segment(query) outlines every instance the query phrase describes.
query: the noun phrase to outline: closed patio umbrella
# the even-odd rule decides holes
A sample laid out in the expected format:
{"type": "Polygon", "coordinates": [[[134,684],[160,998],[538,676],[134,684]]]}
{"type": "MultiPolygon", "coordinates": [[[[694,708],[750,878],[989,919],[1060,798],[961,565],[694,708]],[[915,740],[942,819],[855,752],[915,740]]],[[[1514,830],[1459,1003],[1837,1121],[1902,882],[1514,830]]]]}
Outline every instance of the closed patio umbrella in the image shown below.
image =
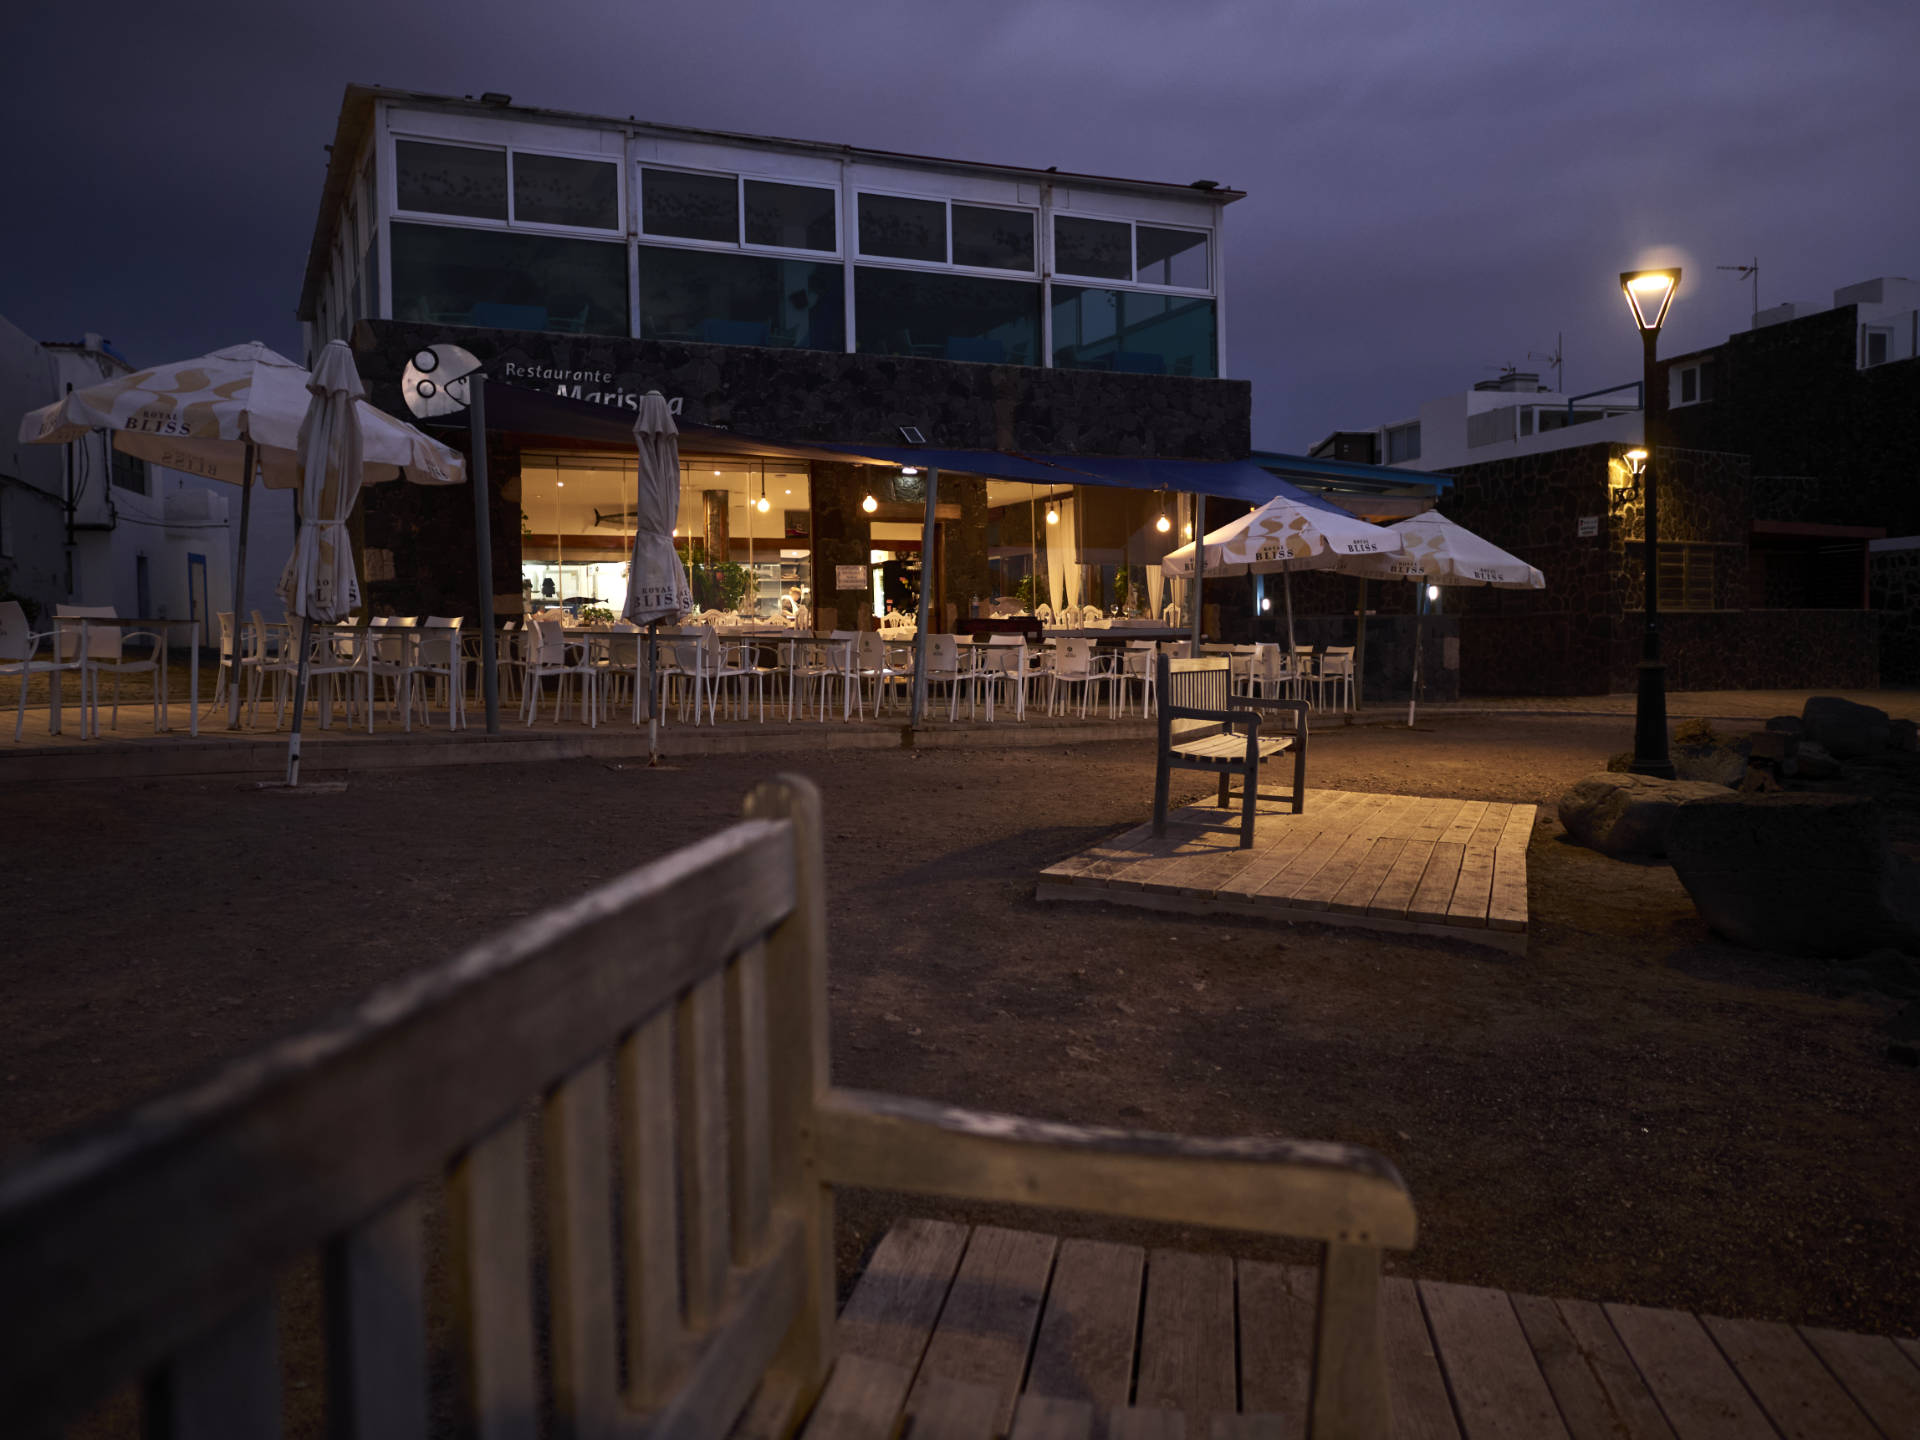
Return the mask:
{"type": "MultiPolygon", "coordinates": [[[[1332,569],[1355,557],[1394,553],[1401,549],[1402,539],[1393,529],[1376,526],[1335,507],[1306,503],[1288,496],[1277,496],[1246,515],[1205,535],[1203,568],[1205,576],[1282,573],[1285,596],[1289,659],[1295,644],[1289,573],[1294,569],[1332,569]]],[[[1193,577],[1196,547],[1192,542],[1167,554],[1163,562],[1167,574],[1183,578],[1193,577]]]]}
{"type": "Polygon", "coordinates": [[[672,536],[677,522],[680,477],[677,428],[665,398],[657,391],[650,391],[641,399],[633,429],[638,455],[634,532],[623,618],[648,627],[648,660],[650,764],[657,763],[659,693],[657,675],[657,626],[662,619],[677,619],[693,608],[690,587],[672,536]]]}
{"type": "MultiPolygon", "coordinates": [[[[1543,572],[1433,510],[1390,525],[1403,541],[1399,553],[1346,557],[1334,567],[1341,572],[1369,578],[1405,578],[1419,585],[1472,586],[1517,589],[1544,589],[1546,582],[1543,572]]],[[[1412,688],[1409,701],[1408,726],[1414,723],[1421,672],[1421,633],[1426,597],[1423,590],[1417,597],[1412,688]]]]}
{"type": "MultiPolygon", "coordinates": [[[[300,434],[309,406],[308,371],[258,341],[219,349],[194,359],[153,367],[69,393],[56,402],[25,414],[18,433],[22,443],[51,444],[72,442],[97,429],[109,432],[116,450],[174,469],[242,486],[239,544],[233,579],[233,612],[237,647],[244,601],[251,482],[256,475],[268,488],[293,489],[301,483],[300,434]]],[[[420,484],[459,484],[466,476],[460,455],[360,399],[354,401],[362,436],[363,474],[368,483],[401,477],[420,484]]],[[[229,729],[238,725],[240,694],[237,686],[230,688],[229,729]]]]}
{"type": "MultiPolygon", "coordinates": [[[[293,551],[282,574],[278,593],[301,622],[286,782],[290,788],[298,785],[301,737],[313,623],[334,624],[358,608],[360,596],[346,524],[363,482],[363,434],[358,402],[364,391],[348,346],[339,340],[328,343],[306,387],[312,398],[298,435],[301,470],[299,525],[293,551]]],[[[372,689],[366,697],[371,715],[372,689]]]]}

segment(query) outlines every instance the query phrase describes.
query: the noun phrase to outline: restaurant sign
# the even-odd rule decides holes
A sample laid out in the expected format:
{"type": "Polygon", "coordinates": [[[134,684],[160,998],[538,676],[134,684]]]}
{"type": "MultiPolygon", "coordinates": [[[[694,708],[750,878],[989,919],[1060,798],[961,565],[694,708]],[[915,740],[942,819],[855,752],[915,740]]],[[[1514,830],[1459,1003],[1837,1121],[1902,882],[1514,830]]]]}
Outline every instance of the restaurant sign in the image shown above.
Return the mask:
{"type": "MultiPolygon", "coordinates": [[[[421,347],[410,356],[402,376],[401,389],[407,408],[416,418],[425,419],[459,413],[470,405],[470,378],[484,368],[489,379],[530,389],[547,390],[572,399],[637,412],[639,398],[645,391],[638,383],[609,369],[535,363],[504,357],[486,367],[473,352],[460,345],[444,342],[421,347]]],[[[683,396],[668,397],[669,411],[677,416],[682,412],[683,396]]]]}

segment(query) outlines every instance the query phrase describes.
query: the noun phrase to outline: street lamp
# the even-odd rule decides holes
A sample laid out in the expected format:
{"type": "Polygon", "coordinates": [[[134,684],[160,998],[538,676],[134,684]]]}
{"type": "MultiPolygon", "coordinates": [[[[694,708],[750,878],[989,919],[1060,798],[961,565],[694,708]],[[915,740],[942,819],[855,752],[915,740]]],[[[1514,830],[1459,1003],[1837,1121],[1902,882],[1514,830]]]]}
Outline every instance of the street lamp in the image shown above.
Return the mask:
{"type": "Polygon", "coordinates": [[[1650,459],[1655,447],[1653,418],[1658,336],[1680,282],[1681,270],[1675,268],[1622,272],[1620,280],[1643,344],[1642,447],[1627,453],[1627,462],[1641,482],[1644,525],[1644,652],[1639,667],[1634,751],[1631,772],[1674,779],[1676,772],[1669,753],[1666,717],[1664,666],[1660,657],[1658,608],[1658,477],[1650,459]]]}

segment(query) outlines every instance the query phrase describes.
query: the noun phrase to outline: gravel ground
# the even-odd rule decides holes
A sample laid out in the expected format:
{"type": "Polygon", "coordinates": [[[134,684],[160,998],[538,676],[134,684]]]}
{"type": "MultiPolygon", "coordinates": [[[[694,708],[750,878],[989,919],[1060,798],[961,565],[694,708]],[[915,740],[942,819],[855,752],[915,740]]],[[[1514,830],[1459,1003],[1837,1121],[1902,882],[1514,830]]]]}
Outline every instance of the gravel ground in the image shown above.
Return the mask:
{"type": "MultiPolygon", "coordinates": [[[[1361,1142],[1387,1153],[1406,1177],[1422,1218],[1421,1243],[1392,1268],[1451,1281],[1909,1334],[1920,1311],[1920,1074],[1888,1062],[1883,1026],[1897,1005],[1855,972],[1735,950],[1710,937],[1668,868],[1611,861],[1562,841],[1550,802],[1628,741],[1627,721],[1463,719],[1315,734],[1311,780],[1317,786],[1542,803],[1529,855],[1535,941],[1524,959],[1447,941],[1318,926],[1169,916],[1100,905],[1044,906],[1031,897],[1038,869],[1143,816],[1151,794],[1150,746],[1137,742],[1017,751],[870,752],[693,760],[658,773],[587,762],[392,772],[358,777],[343,794],[287,798],[232,780],[0,786],[0,825],[18,841],[0,882],[7,1023],[0,1030],[0,1149],[99,1117],[348,1003],[377,983],[444,957],[502,924],[725,824],[752,782],[778,768],[811,775],[827,809],[835,1076],[839,1082],[1072,1121],[1211,1133],[1280,1134],[1361,1142]]],[[[992,1214],[864,1193],[841,1205],[843,1271],[902,1213],[992,1214]]],[[[1029,1212],[1016,1223],[1257,1253],[1289,1253],[1243,1236],[1186,1235],[1029,1212]]]]}

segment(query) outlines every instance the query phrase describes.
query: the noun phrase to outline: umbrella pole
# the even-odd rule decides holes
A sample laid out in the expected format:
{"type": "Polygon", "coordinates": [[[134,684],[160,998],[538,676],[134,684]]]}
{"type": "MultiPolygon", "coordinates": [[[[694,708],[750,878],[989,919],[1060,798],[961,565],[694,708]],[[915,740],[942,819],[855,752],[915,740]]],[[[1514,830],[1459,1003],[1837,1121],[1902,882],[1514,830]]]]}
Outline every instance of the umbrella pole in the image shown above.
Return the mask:
{"type": "Polygon", "coordinates": [[[486,381],[483,371],[469,377],[470,454],[469,479],[473,489],[476,528],[475,547],[478,586],[477,607],[482,653],[482,681],[486,728],[488,735],[500,734],[498,679],[491,552],[491,526],[484,394],[486,381]]]}
{"type": "MultiPolygon", "coordinates": [[[[286,784],[289,789],[298,786],[302,729],[309,668],[312,621],[310,616],[302,616],[299,643],[299,658],[294,693],[286,775],[286,784]]],[[[369,688],[368,703],[371,710],[372,694],[369,688]]]]}
{"type": "Polygon", "coordinates": [[[648,667],[649,767],[659,765],[658,736],[659,688],[657,664],[657,645],[658,619],[648,623],[648,667]]]}
{"type": "Polygon", "coordinates": [[[921,566],[921,574],[910,723],[912,729],[919,730],[924,716],[928,686],[926,669],[929,644],[928,633],[931,615],[931,592],[934,573],[933,560],[937,526],[936,503],[939,468],[930,466],[927,471],[921,566]]]}
{"type": "Polygon", "coordinates": [[[1424,580],[1416,578],[1416,610],[1414,630],[1414,650],[1412,680],[1408,711],[1408,727],[1413,728],[1422,671],[1422,635],[1425,599],[1424,580]]]}
{"type": "Polygon", "coordinates": [[[1355,711],[1364,706],[1364,679],[1366,666],[1367,602],[1368,581],[1364,575],[1357,580],[1358,591],[1353,699],[1355,711]]]}
{"type": "Polygon", "coordinates": [[[1195,492],[1195,545],[1191,624],[1193,655],[1198,658],[1202,641],[1202,627],[1205,557],[1205,525],[1206,497],[1204,493],[1195,492]]]}
{"type": "Polygon", "coordinates": [[[256,458],[255,445],[249,440],[245,446],[237,556],[234,568],[229,683],[228,730],[238,729],[241,704],[240,683],[242,677],[244,590],[250,511],[250,502],[256,458]]]}
{"type": "Polygon", "coordinates": [[[1289,666],[1293,663],[1295,651],[1295,637],[1294,618],[1290,582],[1290,556],[1282,556],[1283,591],[1287,625],[1289,666]]]}

